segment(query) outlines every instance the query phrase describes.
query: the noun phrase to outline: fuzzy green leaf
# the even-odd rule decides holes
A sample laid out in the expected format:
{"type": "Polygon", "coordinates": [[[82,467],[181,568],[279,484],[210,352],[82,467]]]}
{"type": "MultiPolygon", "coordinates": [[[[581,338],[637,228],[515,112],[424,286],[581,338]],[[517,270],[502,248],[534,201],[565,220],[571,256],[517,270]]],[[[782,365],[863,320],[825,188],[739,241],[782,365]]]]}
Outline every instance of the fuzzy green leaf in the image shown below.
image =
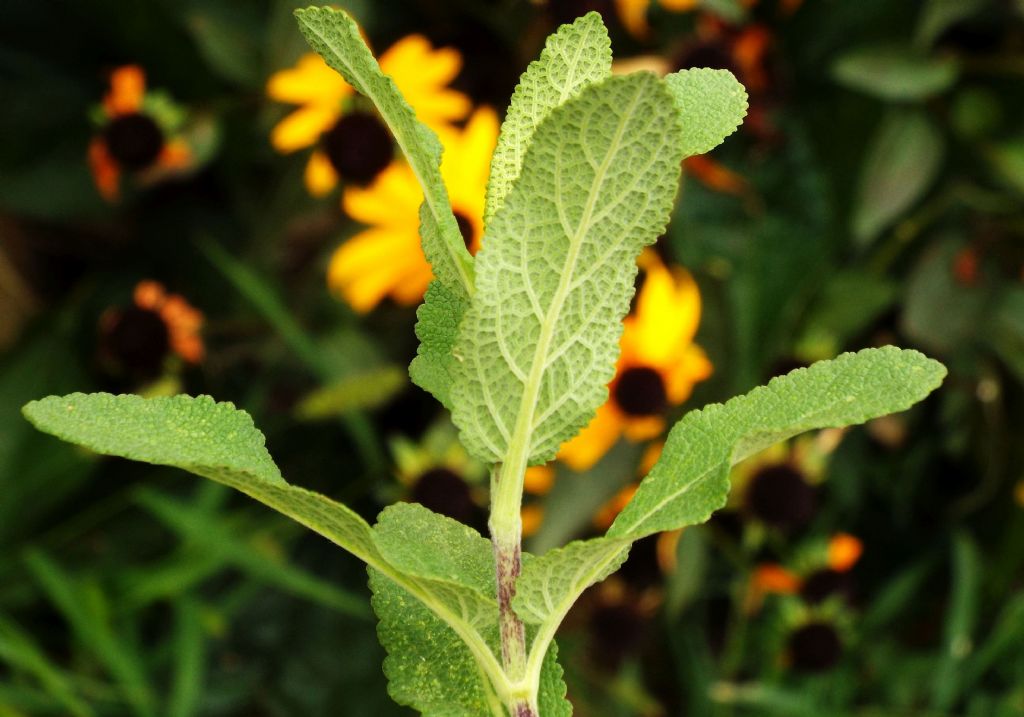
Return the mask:
{"type": "Polygon", "coordinates": [[[745,89],[729,71],[704,68],[695,68],[681,71],[668,75],[665,81],[672,93],[682,118],[685,136],[684,147],[684,156],[692,156],[706,153],[720,144],[740,126],[748,108],[748,97],[745,89]]]}
{"type": "Polygon", "coordinates": [[[383,510],[373,530],[377,545],[385,559],[405,576],[414,578],[427,589],[432,597],[443,604],[446,609],[477,629],[496,624],[498,613],[495,597],[495,569],[491,543],[468,526],[433,512],[417,503],[397,503],[383,510]]]}
{"type": "Polygon", "coordinates": [[[663,232],[672,208],[678,181],[684,136],[681,121],[667,85],[651,74],[641,73],[593,84],[550,113],[533,135],[520,176],[492,222],[477,259],[477,291],[456,340],[456,380],[452,390],[453,415],[467,449],[487,464],[503,461],[513,445],[533,463],[550,459],[561,444],[581,429],[605,399],[617,356],[621,322],[633,293],[637,253],[663,232]]]}
{"type": "Polygon", "coordinates": [[[561,548],[551,550],[524,563],[521,576],[517,583],[513,605],[517,614],[525,623],[542,624],[552,621],[557,625],[575,602],[577,597],[589,586],[601,581],[620,567],[628,555],[631,540],[603,538],[581,541],[575,541],[561,548]]]}
{"type": "Polygon", "coordinates": [[[883,415],[904,410],[921,400],[940,385],[947,371],[941,364],[913,350],[885,347],[847,354],[794,371],[725,404],[714,404],[688,414],[672,428],[661,456],[633,498],[609,530],[608,537],[636,539],[658,532],[703,522],[725,502],[729,486],[728,475],[732,465],[773,444],[809,430],[855,425],[883,415]]]}
{"type": "MultiPolygon", "coordinates": [[[[388,654],[384,662],[384,671],[388,679],[389,694],[397,703],[417,709],[426,717],[478,717],[489,715],[504,717],[505,711],[469,648],[453,630],[406,591],[380,572],[371,568],[369,584],[373,593],[372,606],[379,618],[378,637],[388,654]]],[[[492,630],[496,634],[496,621],[492,630]]]]}
{"type": "Polygon", "coordinates": [[[387,124],[423,189],[426,208],[420,215],[431,223],[430,231],[422,231],[423,248],[437,278],[453,291],[469,297],[473,290],[472,258],[469,254],[457,225],[440,172],[442,147],[435,133],[416,119],[415,111],[406,101],[391,78],[383,74],[376,60],[362,38],[356,22],[344,11],[326,7],[311,7],[294,11],[301,30],[311,47],[358,91],[372,101],[387,124]]]}
{"type": "Polygon", "coordinates": [[[424,302],[417,311],[416,334],[420,341],[416,355],[409,368],[409,374],[414,383],[430,393],[448,409],[452,409],[450,393],[455,371],[455,360],[453,352],[460,322],[468,307],[468,301],[457,292],[451,290],[435,279],[429,286],[424,297],[424,302]]]}
{"type": "Polygon", "coordinates": [[[540,57],[528,66],[513,94],[492,160],[486,198],[485,219],[488,226],[518,177],[533,133],[550,112],[577,94],[584,87],[611,75],[611,43],[599,13],[591,12],[570,24],[564,25],[548,38],[540,57]]]}
{"type": "Polygon", "coordinates": [[[62,397],[50,397],[27,404],[23,410],[26,418],[41,430],[96,452],[160,465],[175,466],[232,487],[294,519],[371,564],[382,564],[383,560],[375,546],[370,526],[350,509],[324,496],[287,484],[265,448],[263,435],[253,424],[248,414],[227,403],[218,403],[208,396],[143,398],[135,395],[85,394],[78,393],[62,397]]]}

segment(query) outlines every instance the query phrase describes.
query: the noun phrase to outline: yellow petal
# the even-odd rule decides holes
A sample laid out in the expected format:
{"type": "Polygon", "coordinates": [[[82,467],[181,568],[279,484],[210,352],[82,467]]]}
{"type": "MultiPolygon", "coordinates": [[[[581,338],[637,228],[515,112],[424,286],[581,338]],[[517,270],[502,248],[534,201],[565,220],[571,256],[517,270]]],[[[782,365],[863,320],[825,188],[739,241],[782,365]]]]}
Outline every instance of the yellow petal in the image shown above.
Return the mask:
{"type": "Polygon", "coordinates": [[[635,417],[626,418],[624,425],[624,433],[627,438],[634,442],[640,442],[652,439],[658,436],[664,431],[665,425],[664,419],[659,416],[635,417]]]}
{"type": "Polygon", "coordinates": [[[441,169],[443,177],[453,198],[458,197],[460,201],[479,196],[482,209],[482,199],[488,178],[491,158],[497,142],[500,124],[496,111],[488,107],[480,107],[471,116],[462,132],[449,132],[440,134],[445,146],[441,169]]]}
{"type": "Polygon", "coordinates": [[[294,111],[278,123],[271,132],[271,143],[279,152],[286,153],[292,152],[315,144],[322,133],[331,127],[337,120],[340,115],[340,108],[329,108],[321,106],[307,106],[294,111]]]}
{"type": "Polygon", "coordinates": [[[553,486],[555,474],[553,467],[549,465],[530,466],[525,472],[523,488],[525,492],[535,495],[543,495],[548,493],[553,486]]]}
{"type": "Polygon", "coordinates": [[[397,42],[380,58],[381,70],[392,77],[402,94],[416,112],[419,119],[432,128],[439,129],[452,122],[462,119],[471,110],[471,103],[465,95],[447,87],[461,69],[462,59],[458,51],[452,48],[433,49],[427,39],[419,35],[411,35],[397,42]]]}
{"type": "Polygon", "coordinates": [[[680,12],[689,11],[697,8],[699,0],[659,0],[661,6],[667,10],[675,12],[680,12]]]}
{"type": "Polygon", "coordinates": [[[321,57],[313,53],[307,53],[301,57],[294,67],[278,71],[269,78],[266,89],[269,97],[277,101],[300,105],[313,104],[328,106],[336,106],[346,97],[354,92],[353,88],[336,72],[327,66],[321,57]]]}
{"type": "Polygon", "coordinates": [[[622,420],[620,414],[609,402],[600,407],[588,426],[579,434],[569,442],[561,447],[557,457],[575,471],[582,471],[590,468],[615,444],[622,432],[622,420]]]}
{"type": "Polygon", "coordinates": [[[310,156],[305,169],[304,178],[305,184],[310,194],[316,197],[321,197],[332,191],[339,181],[338,175],[326,154],[316,149],[310,156]]]}
{"type": "Polygon", "coordinates": [[[695,384],[709,377],[713,371],[713,366],[703,350],[699,346],[690,344],[681,353],[672,366],[662,372],[666,380],[666,392],[669,402],[674,405],[679,405],[688,399],[695,384]]]}
{"type": "Polygon", "coordinates": [[[352,218],[365,224],[401,228],[417,234],[419,225],[418,212],[423,199],[422,191],[413,172],[404,162],[395,161],[382,171],[368,187],[349,186],[345,189],[342,202],[345,212],[352,218]]]}

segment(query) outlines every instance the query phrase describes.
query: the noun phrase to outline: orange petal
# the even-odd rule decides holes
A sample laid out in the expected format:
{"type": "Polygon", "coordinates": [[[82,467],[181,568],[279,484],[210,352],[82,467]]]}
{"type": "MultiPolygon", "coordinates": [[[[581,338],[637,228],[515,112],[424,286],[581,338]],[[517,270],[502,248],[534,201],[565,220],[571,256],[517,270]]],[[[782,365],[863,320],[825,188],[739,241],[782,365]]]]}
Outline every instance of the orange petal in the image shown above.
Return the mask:
{"type": "Polygon", "coordinates": [[[794,594],[799,591],[801,582],[798,576],[780,565],[773,563],[761,564],[755,569],[751,579],[753,588],[761,594],[769,593],[782,594],[794,594]]]}
{"type": "Polygon", "coordinates": [[[539,466],[531,466],[526,470],[524,478],[524,491],[534,495],[543,495],[549,492],[554,482],[555,470],[549,465],[541,465],[539,466]]]}
{"type": "Polygon", "coordinates": [[[638,488],[638,484],[630,484],[622,489],[611,499],[601,507],[595,515],[593,521],[594,526],[601,530],[607,530],[614,521],[617,516],[626,506],[632,499],[638,488]]]}
{"type": "Polygon", "coordinates": [[[167,296],[163,285],[158,282],[151,280],[142,280],[136,286],[133,295],[133,299],[136,305],[141,308],[155,311],[160,309],[166,300],[167,296]]]}
{"type": "Polygon", "coordinates": [[[859,561],[863,551],[863,546],[860,540],[854,536],[846,533],[839,533],[832,537],[828,546],[828,564],[830,568],[838,572],[847,572],[859,561]]]}
{"type": "Polygon", "coordinates": [[[615,5],[618,16],[623,26],[634,38],[645,38],[650,32],[647,16],[651,0],[616,0],[615,5]]]}
{"type": "Polygon", "coordinates": [[[523,537],[528,537],[534,535],[542,525],[544,516],[544,510],[542,506],[534,504],[526,505],[521,508],[522,532],[523,537]]]}
{"type": "Polygon", "coordinates": [[[120,169],[108,152],[105,143],[101,138],[97,137],[91,141],[88,150],[88,158],[90,167],[97,189],[104,199],[110,202],[116,201],[119,197],[120,177],[120,169]]]}
{"type": "Polygon", "coordinates": [[[747,188],[747,182],[741,175],[728,169],[706,155],[699,155],[687,158],[684,162],[685,171],[692,175],[709,188],[719,192],[736,195],[743,194],[747,188]]]}
{"type": "Polygon", "coordinates": [[[145,74],[141,67],[133,64],[115,69],[110,75],[110,90],[103,100],[103,105],[109,117],[137,112],[141,106],[145,91],[145,74]]]}

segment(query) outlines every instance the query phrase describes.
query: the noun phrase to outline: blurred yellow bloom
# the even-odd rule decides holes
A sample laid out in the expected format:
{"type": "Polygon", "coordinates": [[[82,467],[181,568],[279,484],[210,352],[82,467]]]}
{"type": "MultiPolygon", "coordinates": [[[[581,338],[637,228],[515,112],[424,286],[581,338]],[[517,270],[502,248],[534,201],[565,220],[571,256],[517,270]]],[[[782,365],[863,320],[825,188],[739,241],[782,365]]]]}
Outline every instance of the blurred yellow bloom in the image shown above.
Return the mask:
{"type": "MultiPolygon", "coordinates": [[[[350,217],[368,226],[336,250],[328,268],[328,285],[357,311],[368,312],[387,296],[404,305],[418,304],[433,275],[420,246],[418,212],[423,196],[413,171],[405,162],[394,161],[368,187],[348,186],[343,193],[343,207],[350,217]]],[[[438,133],[445,148],[441,169],[455,215],[467,246],[473,254],[478,250],[483,233],[484,194],[492,155],[497,141],[499,122],[496,113],[489,108],[480,108],[473,113],[463,130],[443,130],[438,133]]]]}
{"type": "Polygon", "coordinates": [[[668,407],[681,404],[688,398],[694,385],[710,376],[712,367],[703,350],[692,342],[699,323],[701,306],[698,289],[692,277],[682,268],[668,269],[651,249],[642,253],[639,264],[646,277],[638,295],[635,313],[626,318],[620,344],[621,352],[615,377],[609,386],[609,399],[597,412],[591,423],[559,452],[559,458],[575,470],[585,470],[597,462],[623,434],[630,440],[641,441],[655,437],[664,431],[664,412],[668,407]]]}
{"type": "MultiPolygon", "coordinates": [[[[621,22],[628,32],[636,37],[644,37],[650,30],[646,17],[652,0],[616,0],[616,8],[621,22]]],[[[670,12],[683,12],[695,9],[700,5],[700,0],[657,0],[659,5],[670,12]]]]}
{"type": "MultiPolygon", "coordinates": [[[[273,73],[265,88],[270,99],[299,106],[278,123],[271,132],[271,143],[280,153],[289,153],[316,145],[305,171],[305,182],[312,195],[321,196],[332,190],[343,175],[358,181],[370,181],[389,162],[393,150],[389,134],[374,114],[353,110],[351,101],[356,91],[315,53],[309,53],[300,58],[295,66],[273,73]],[[358,122],[345,122],[345,117],[361,117],[358,122]]],[[[382,71],[393,78],[399,90],[416,112],[419,119],[436,131],[449,131],[452,123],[463,119],[471,109],[470,101],[465,95],[447,87],[463,67],[461,55],[453,48],[434,49],[426,38],[420,35],[411,35],[398,41],[379,58],[382,71]]]]}

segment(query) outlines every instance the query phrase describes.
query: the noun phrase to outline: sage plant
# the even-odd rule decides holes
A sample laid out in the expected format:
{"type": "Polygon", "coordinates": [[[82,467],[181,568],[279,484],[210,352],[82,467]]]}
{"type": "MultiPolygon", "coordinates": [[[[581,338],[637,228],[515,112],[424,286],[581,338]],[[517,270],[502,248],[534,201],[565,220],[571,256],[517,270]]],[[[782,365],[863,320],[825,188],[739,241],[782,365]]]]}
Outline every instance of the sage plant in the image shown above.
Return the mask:
{"type": "Polygon", "coordinates": [[[435,276],[418,313],[419,352],[410,368],[412,379],[450,410],[466,449],[491,468],[490,538],[414,503],[386,507],[373,526],[343,504],[285,482],[248,414],[206,396],[144,397],[76,394],[30,402],[23,413],[40,429],[103,454],[178,467],[235,488],[319,533],[367,563],[391,696],[398,702],[437,717],[559,717],[572,714],[554,642],[558,626],[582,592],[620,567],[634,542],[652,534],[702,523],[727,500],[730,466],[771,445],[808,430],[851,425],[911,406],[940,385],[946,369],[917,352],[886,347],[845,354],[779,378],[743,396],[689,413],[672,428],[660,458],[605,535],[532,556],[521,551],[521,507],[525,469],[552,460],[560,446],[586,426],[604,400],[616,364],[619,337],[634,289],[637,255],[663,232],[672,213],[683,159],[711,150],[736,129],[746,112],[746,92],[728,71],[692,68],[660,78],[651,73],[612,75],[610,41],[595,12],[559,29],[523,75],[504,120],[487,187],[483,247],[475,259],[467,252],[439,172],[441,145],[379,68],[353,20],[340,9],[310,8],[295,13],[310,45],[355,88],[375,104],[422,185],[421,237],[435,276]]]}

